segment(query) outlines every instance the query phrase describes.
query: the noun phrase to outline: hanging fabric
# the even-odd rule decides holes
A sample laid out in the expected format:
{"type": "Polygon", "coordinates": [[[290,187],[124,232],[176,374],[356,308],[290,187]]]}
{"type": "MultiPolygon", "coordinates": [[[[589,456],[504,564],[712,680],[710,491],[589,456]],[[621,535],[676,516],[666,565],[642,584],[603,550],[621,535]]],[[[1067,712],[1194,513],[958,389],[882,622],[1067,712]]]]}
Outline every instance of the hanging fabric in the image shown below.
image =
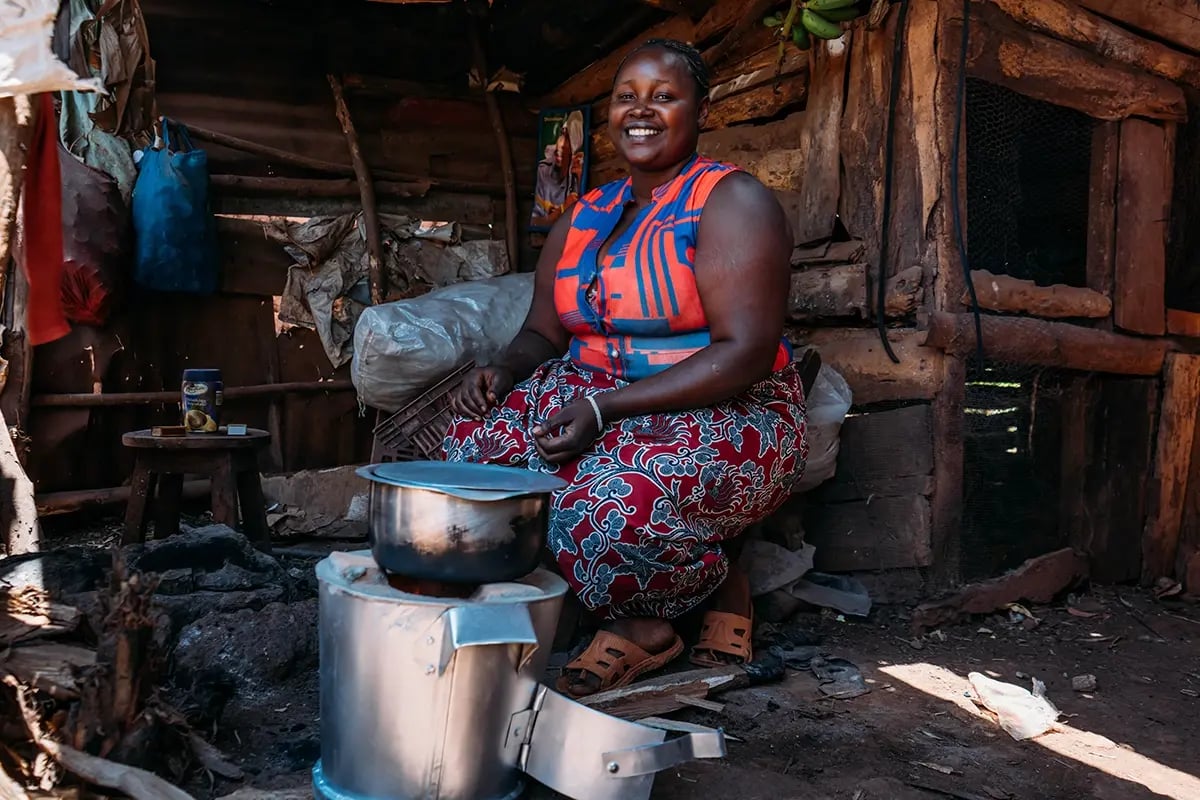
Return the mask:
{"type": "Polygon", "coordinates": [[[26,311],[26,328],[31,344],[36,346],[58,339],[70,333],[70,326],[64,314],[61,298],[63,251],[62,190],[58,148],[58,137],[53,94],[43,93],[37,97],[38,105],[23,184],[23,219],[24,243],[22,265],[29,287],[26,311]]]}

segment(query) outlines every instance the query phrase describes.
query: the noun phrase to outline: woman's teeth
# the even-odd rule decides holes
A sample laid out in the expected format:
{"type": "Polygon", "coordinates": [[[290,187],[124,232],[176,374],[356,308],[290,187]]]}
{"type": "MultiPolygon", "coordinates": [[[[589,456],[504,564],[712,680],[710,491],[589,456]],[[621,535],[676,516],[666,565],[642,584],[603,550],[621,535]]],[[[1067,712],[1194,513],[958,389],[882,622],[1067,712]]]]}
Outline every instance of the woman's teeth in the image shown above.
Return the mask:
{"type": "Polygon", "coordinates": [[[626,131],[629,136],[641,138],[647,138],[658,134],[660,131],[656,129],[642,128],[631,128],[626,131]]]}

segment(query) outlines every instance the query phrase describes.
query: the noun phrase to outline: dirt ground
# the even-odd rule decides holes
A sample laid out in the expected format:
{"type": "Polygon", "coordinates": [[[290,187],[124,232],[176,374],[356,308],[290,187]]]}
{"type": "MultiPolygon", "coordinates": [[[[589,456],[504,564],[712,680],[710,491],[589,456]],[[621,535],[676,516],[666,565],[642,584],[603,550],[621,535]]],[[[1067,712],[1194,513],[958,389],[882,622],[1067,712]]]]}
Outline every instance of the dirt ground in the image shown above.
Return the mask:
{"type": "MultiPolygon", "coordinates": [[[[850,660],[859,667],[871,692],[845,701],[825,698],[811,672],[789,671],[784,681],[714,697],[724,706],[720,713],[691,710],[671,716],[724,729],[730,738],[727,759],[695,763],[659,775],[652,796],[655,800],[699,800],[715,796],[755,800],[928,800],[939,797],[966,800],[1200,800],[1200,764],[1194,743],[1200,740],[1200,603],[1156,600],[1140,589],[1101,587],[1052,606],[1030,608],[1039,624],[1003,613],[944,628],[914,639],[907,608],[878,606],[867,621],[845,620],[830,612],[798,615],[794,627],[821,637],[821,653],[850,660]],[[967,675],[973,671],[1027,688],[1038,677],[1062,716],[1057,730],[1028,741],[1015,741],[972,701],[967,675]],[[1072,677],[1095,675],[1095,691],[1073,691],[1072,677]]],[[[315,582],[299,601],[241,613],[246,631],[208,644],[218,662],[239,642],[252,641],[259,652],[251,655],[267,679],[236,688],[219,719],[206,733],[246,773],[245,780],[197,779],[185,787],[197,797],[248,800],[311,798],[310,769],[320,754],[315,582]]],[[[309,574],[316,560],[291,554],[281,562],[294,574],[309,574]]],[[[114,537],[115,525],[89,537],[75,537],[75,543],[101,547],[114,537]]],[[[550,800],[555,794],[536,787],[528,793],[533,800],[550,800]]]]}
{"type": "MultiPolygon", "coordinates": [[[[790,672],[783,682],[722,695],[723,712],[682,712],[676,718],[724,728],[732,738],[726,760],[694,763],[658,776],[653,795],[657,800],[696,800],[715,796],[757,800],[924,800],[941,797],[975,800],[1137,800],[1144,798],[1200,799],[1200,766],[1193,747],[1200,730],[1200,607],[1183,603],[1163,607],[1133,589],[1090,593],[1087,618],[1070,613],[1066,605],[1032,609],[1040,624],[1031,630],[1000,616],[951,627],[914,641],[904,608],[879,608],[868,622],[844,622],[829,614],[800,616],[801,623],[823,637],[822,651],[858,664],[872,692],[847,701],[823,698],[811,673],[790,672]],[[1060,729],[1028,742],[1016,742],[968,698],[967,674],[973,671],[1028,687],[1033,676],[1046,682],[1048,697],[1064,714],[1060,729]],[[1096,691],[1073,692],[1071,678],[1085,674],[1096,676],[1096,691]]],[[[215,741],[248,773],[238,797],[308,797],[309,769],[319,754],[317,675],[311,669],[247,705],[234,701],[227,709],[215,741]],[[253,795],[246,786],[270,792],[253,795]]],[[[240,785],[221,781],[199,796],[217,797],[236,791],[240,785]]],[[[535,788],[530,797],[547,800],[554,794],[535,788]]]]}

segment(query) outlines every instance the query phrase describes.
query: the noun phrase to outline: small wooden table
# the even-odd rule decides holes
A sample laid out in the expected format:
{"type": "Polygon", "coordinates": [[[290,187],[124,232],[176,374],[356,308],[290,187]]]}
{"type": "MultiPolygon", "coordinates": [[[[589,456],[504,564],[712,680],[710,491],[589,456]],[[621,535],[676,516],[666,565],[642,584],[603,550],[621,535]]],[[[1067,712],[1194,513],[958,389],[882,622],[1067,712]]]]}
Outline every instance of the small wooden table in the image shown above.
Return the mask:
{"type": "Polygon", "coordinates": [[[126,514],[123,544],[145,541],[148,507],[153,496],[157,539],[178,533],[184,474],[207,475],[211,481],[211,510],[215,522],[236,528],[239,519],[238,506],[240,501],[243,533],[261,549],[269,549],[269,537],[257,453],[270,442],[270,434],[263,430],[248,429],[246,435],[192,434],[181,437],[156,437],[147,429],[123,434],[122,444],[134,451],[134,467],[131,479],[131,491],[126,514]]]}

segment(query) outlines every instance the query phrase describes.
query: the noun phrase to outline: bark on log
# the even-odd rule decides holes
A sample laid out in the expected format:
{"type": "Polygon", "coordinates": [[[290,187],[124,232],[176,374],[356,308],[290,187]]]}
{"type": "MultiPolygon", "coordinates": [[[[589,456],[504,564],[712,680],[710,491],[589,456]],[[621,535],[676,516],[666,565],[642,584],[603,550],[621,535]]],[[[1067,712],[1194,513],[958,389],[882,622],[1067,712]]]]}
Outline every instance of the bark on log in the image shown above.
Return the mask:
{"type": "MultiPolygon", "coordinates": [[[[981,319],[984,351],[987,356],[998,361],[1129,375],[1154,375],[1160,371],[1171,343],[1160,340],[1141,339],[1061,322],[1011,318],[983,315],[981,319]]],[[[922,344],[958,356],[970,356],[976,349],[974,315],[934,312],[930,315],[928,329],[923,333],[922,344]]]]}
{"type": "Polygon", "coordinates": [[[1132,28],[1149,32],[1157,37],[1192,51],[1200,53],[1200,13],[1194,0],[1140,0],[1134,3],[1127,0],[1079,0],[1080,5],[1102,15],[1121,22],[1132,28]]]}
{"type": "Polygon", "coordinates": [[[505,240],[509,267],[514,273],[520,270],[520,260],[517,192],[515,170],[511,146],[499,104],[494,92],[487,90],[488,71],[485,52],[477,22],[469,19],[468,24],[475,69],[481,82],[489,119],[497,144],[504,182],[505,198],[505,240]]]}
{"type": "Polygon", "coordinates": [[[1086,265],[1087,284],[1090,289],[1111,297],[1114,286],[1114,271],[1116,247],[1116,200],[1118,184],[1120,123],[1108,122],[1099,125],[1093,134],[1089,187],[1088,230],[1086,265]]]}
{"type": "MultiPolygon", "coordinates": [[[[348,179],[288,178],[217,174],[210,176],[210,184],[218,189],[249,194],[286,194],[301,197],[342,197],[359,196],[360,192],[357,181],[348,179]]],[[[374,181],[376,195],[403,198],[415,198],[424,197],[431,187],[430,181],[397,182],[393,181],[374,181]]]]}
{"type": "Polygon", "coordinates": [[[813,84],[811,88],[811,99],[806,108],[802,123],[801,140],[807,146],[806,170],[797,189],[801,196],[801,216],[796,222],[795,240],[808,242],[830,238],[838,213],[841,190],[840,145],[841,123],[846,92],[846,73],[849,49],[857,32],[853,29],[846,32],[841,39],[814,44],[813,84]]]}
{"type": "Polygon", "coordinates": [[[777,0],[754,0],[745,10],[737,21],[718,43],[702,54],[705,62],[711,69],[721,62],[744,35],[749,31],[759,25],[761,20],[773,6],[777,5],[777,0]]]}
{"type": "MultiPolygon", "coordinates": [[[[1076,47],[1025,29],[990,4],[978,7],[978,17],[973,15],[967,64],[970,74],[1036,99],[1075,109],[1098,119],[1119,120],[1135,116],[1177,121],[1186,119],[1186,102],[1181,88],[1168,80],[1104,60],[1076,47]]],[[[950,13],[957,16],[948,25],[950,36],[957,42],[961,35],[961,10],[950,9],[950,13]]]]}
{"type": "MultiPolygon", "coordinates": [[[[155,392],[45,394],[32,398],[32,405],[39,407],[112,407],[179,402],[180,396],[178,392],[163,391],[155,392]]],[[[224,390],[224,400],[232,400],[298,394],[353,391],[353,382],[344,378],[324,381],[295,382],[229,387],[224,390]]]]}
{"type": "Polygon", "coordinates": [[[16,319],[12,322],[16,330],[6,332],[0,323],[0,347],[7,345],[14,364],[9,364],[0,352],[0,411],[6,411],[11,425],[24,426],[28,410],[28,397],[32,351],[23,329],[24,302],[8,302],[8,294],[17,290],[16,301],[22,298],[19,287],[24,279],[18,276],[12,286],[8,285],[12,250],[16,233],[17,216],[27,151],[33,134],[35,107],[27,96],[0,98],[0,310],[12,306],[16,319]]]}
{"type": "MultiPolygon", "coordinates": [[[[815,267],[793,272],[789,300],[789,319],[796,322],[814,322],[822,318],[853,317],[864,320],[870,317],[874,298],[868,290],[870,282],[869,265],[860,263],[815,267]]],[[[911,267],[888,280],[885,310],[888,317],[900,317],[914,312],[920,301],[923,272],[920,267],[911,267]]]]}
{"type": "Polygon", "coordinates": [[[538,105],[545,106],[576,105],[592,101],[609,90],[617,67],[621,60],[638,45],[652,38],[674,38],[699,44],[732,28],[755,0],[724,0],[715,4],[697,23],[683,16],[676,16],[650,28],[577,73],[543,98],[538,105]]]}
{"type": "MultiPolygon", "coordinates": [[[[1029,314],[1034,316],[1050,318],[1104,318],[1112,312],[1112,302],[1108,297],[1090,289],[1063,285],[1039,286],[1032,281],[1001,274],[994,274],[986,270],[972,270],[971,276],[980,307],[992,311],[1029,314]]],[[[971,299],[965,292],[959,300],[963,306],[970,307],[971,299]]]]}
{"type": "Polygon", "coordinates": [[[374,189],[370,171],[363,155],[357,133],[345,99],[340,80],[332,74],[327,74],[327,80],[334,98],[336,115],[346,139],[359,189],[362,205],[368,257],[368,269],[371,300],[374,305],[381,304],[386,294],[385,276],[382,267],[382,240],[374,189]]]}
{"type": "Polygon", "coordinates": [[[34,495],[34,487],[22,466],[3,414],[0,412],[0,493],[7,495],[0,503],[0,553],[9,556],[39,551],[41,542],[41,533],[34,495]]]}
{"type": "MultiPolygon", "coordinates": [[[[1082,46],[1096,54],[1168,79],[1200,87],[1200,58],[1183,53],[1131,32],[1064,0],[990,0],[1016,21],[1034,30],[1068,42],[1082,46]]],[[[1200,30],[1200,13],[1194,23],[1200,30]]]]}
{"type": "Polygon", "coordinates": [[[1200,404],[1200,355],[1170,354],[1166,360],[1163,395],[1152,483],[1158,490],[1151,495],[1150,507],[1153,511],[1145,524],[1142,542],[1142,585],[1152,585],[1159,577],[1184,577],[1175,575],[1177,547],[1180,537],[1196,424],[1196,411],[1200,404]]]}

